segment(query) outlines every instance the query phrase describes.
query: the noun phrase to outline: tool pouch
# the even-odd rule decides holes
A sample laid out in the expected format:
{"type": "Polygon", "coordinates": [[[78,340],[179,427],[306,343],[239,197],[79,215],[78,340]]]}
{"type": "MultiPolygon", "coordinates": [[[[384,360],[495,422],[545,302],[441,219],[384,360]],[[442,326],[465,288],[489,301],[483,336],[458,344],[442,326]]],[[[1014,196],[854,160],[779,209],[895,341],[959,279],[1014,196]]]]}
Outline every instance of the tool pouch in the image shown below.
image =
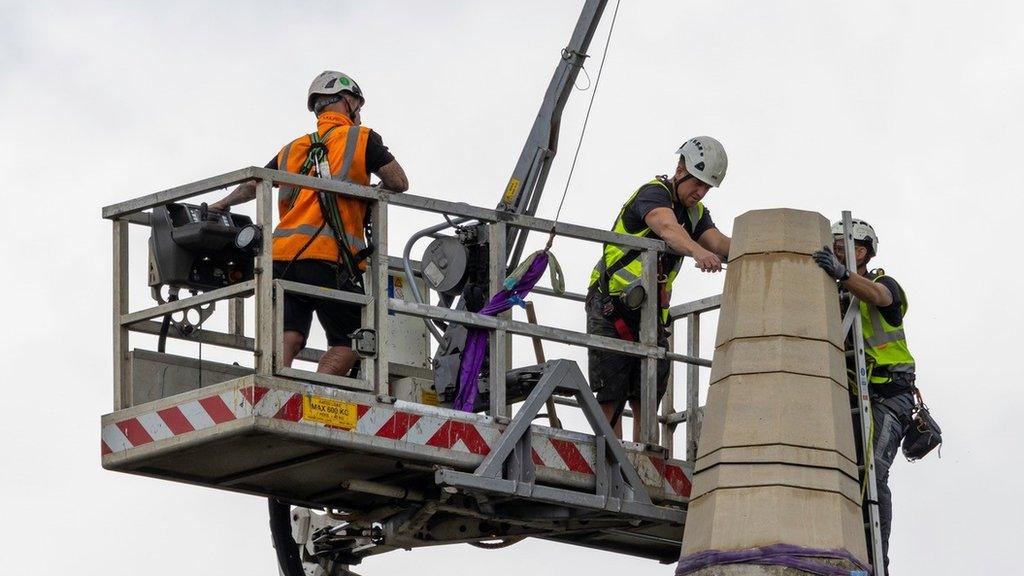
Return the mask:
{"type": "MultiPolygon", "coordinates": [[[[919,404],[915,409],[914,416],[902,443],[902,451],[907,460],[912,462],[923,458],[934,449],[942,445],[941,429],[924,404],[919,404]]],[[[939,453],[941,458],[941,448],[939,453]]]]}

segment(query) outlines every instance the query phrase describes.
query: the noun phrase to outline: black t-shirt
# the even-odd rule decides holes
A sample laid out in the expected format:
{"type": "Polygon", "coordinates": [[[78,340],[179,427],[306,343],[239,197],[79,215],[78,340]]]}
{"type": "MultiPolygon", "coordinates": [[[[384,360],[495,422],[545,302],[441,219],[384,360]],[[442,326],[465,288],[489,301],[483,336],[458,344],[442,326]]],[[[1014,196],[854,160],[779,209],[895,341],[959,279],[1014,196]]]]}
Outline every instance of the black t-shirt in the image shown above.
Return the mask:
{"type": "Polygon", "coordinates": [[[892,297],[892,303],[884,307],[879,307],[879,311],[884,320],[890,325],[894,327],[898,327],[902,325],[903,319],[901,290],[899,285],[896,280],[888,276],[884,276],[876,281],[888,289],[892,297]]]}
{"type": "MultiPolygon", "coordinates": [[[[628,232],[636,232],[648,227],[644,219],[648,213],[657,208],[665,207],[673,210],[676,219],[695,241],[708,230],[716,227],[710,215],[710,211],[706,209],[697,223],[691,223],[686,207],[674,197],[674,193],[670,191],[672,182],[668,182],[668,188],[656,183],[649,183],[640,188],[635,198],[623,215],[623,222],[628,232]]],[[[649,237],[655,239],[662,240],[651,230],[649,237]]]]}
{"type": "MultiPolygon", "coordinates": [[[[687,233],[696,240],[708,230],[716,227],[707,208],[696,224],[691,222],[686,207],[676,199],[674,192],[670,192],[672,182],[668,182],[668,188],[656,183],[649,183],[640,188],[635,197],[623,214],[623,224],[628,232],[638,232],[648,227],[644,219],[648,213],[657,208],[668,208],[672,210],[678,223],[683,226],[687,233]]],[[[661,256],[661,267],[665,270],[672,269],[682,256],[669,252],[661,256]]],[[[639,311],[628,311],[623,309],[622,314],[631,324],[639,321],[639,311]]],[[[652,229],[647,236],[653,239],[662,240],[652,229]]]]}
{"type": "MultiPolygon", "coordinates": [[[[387,146],[383,144],[382,137],[371,129],[368,137],[366,149],[366,167],[368,173],[377,173],[384,166],[395,160],[394,156],[390,152],[387,146]]],[[[264,166],[269,169],[278,169],[278,156],[276,155],[264,166]]]]}

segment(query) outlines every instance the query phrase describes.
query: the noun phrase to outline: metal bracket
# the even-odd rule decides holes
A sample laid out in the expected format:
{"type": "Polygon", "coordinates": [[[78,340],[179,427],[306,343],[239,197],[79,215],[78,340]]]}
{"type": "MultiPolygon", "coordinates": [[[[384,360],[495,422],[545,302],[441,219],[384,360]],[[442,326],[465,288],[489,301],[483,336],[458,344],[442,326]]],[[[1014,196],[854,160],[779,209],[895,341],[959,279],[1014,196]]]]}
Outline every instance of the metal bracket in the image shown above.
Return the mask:
{"type": "MultiPolygon", "coordinates": [[[[195,306],[180,311],[182,318],[181,320],[176,320],[172,317],[169,322],[183,337],[188,338],[201,327],[204,322],[212,315],[216,307],[216,302],[209,302],[208,304],[195,306]],[[194,323],[189,320],[189,312],[193,311],[198,315],[198,320],[194,323]]],[[[164,285],[159,285],[151,288],[151,296],[161,305],[177,300],[180,288],[169,285],[169,298],[164,298],[161,290],[164,285]]],[[[192,291],[192,295],[196,296],[196,291],[192,291]]]]}
{"type": "Polygon", "coordinates": [[[353,344],[353,348],[360,358],[370,358],[376,356],[377,352],[377,338],[376,333],[373,329],[367,328],[362,328],[348,335],[352,340],[353,344]]]}
{"type": "Polygon", "coordinates": [[[438,469],[435,480],[441,484],[473,490],[480,490],[524,497],[551,504],[629,514],[649,520],[682,522],[685,514],[682,510],[653,505],[643,483],[615,435],[577,364],[569,360],[555,360],[538,366],[544,373],[495,446],[472,474],[448,469],[438,469]],[[593,493],[535,485],[535,467],[532,459],[531,424],[552,395],[574,396],[595,435],[595,461],[596,487],[593,493]]]}

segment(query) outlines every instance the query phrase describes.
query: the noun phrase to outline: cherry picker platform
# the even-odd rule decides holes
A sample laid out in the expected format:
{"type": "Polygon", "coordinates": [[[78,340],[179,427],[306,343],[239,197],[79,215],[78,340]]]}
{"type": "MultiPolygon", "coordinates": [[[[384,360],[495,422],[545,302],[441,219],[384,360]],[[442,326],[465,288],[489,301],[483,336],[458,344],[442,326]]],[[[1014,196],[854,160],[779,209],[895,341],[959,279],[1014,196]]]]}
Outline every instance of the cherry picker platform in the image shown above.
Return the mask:
{"type": "MultiPolygon", "coordinates": [[[[309,559],[329,558],[339,565],[357,564],[363,557],[395,549],[460,542],[507,543],[531,536],[671,562],[677,559],[690,486],[693,436],[688,439],[689,461],[673,457],[672,433],[678,424],[698,422],[696,368],[711,363],[696,356],[700,314],[719,306],[715,298],[674,308],[673,318],[689,317],[689,355],[657,348],[652,321],[635,343],[404,299],[412,291],[397,289],[416,281],[422,293],[430,288],[413,261],[411,278],[398,271],[399,259],[373,256],[366,274],[366,295],[319,288],[271,278],[271,235],[261,235],[252,278],[226,279],[223,286],[133,312],[128,308],[128,225],[148,225],[160,207],[245,181],[258,180],[257,226],[270,230],[272,185],[300,186],[359,197],[372,206],[378,254],[387,254],[387,208],[397,206],[477,220],[493,254],[502,255],[509,228],[547,232],[594,242],[615,242],[643,251],[651,273],[644,279],[653,286],[658,241],[406,194],[394,195],[374,188],[259,168],[245,169],[105,208],[114,230],[114,411],[102,417],[101,448],[104,468],[267,497],[329,514],[328,520],[306,513],[307,525],[323,524],[307,533],[295,532],[309,559]],[[646,371],[642,391],[652,416],[643,419],[644,436],[639,443],[617,441],[575,361],[556,360],[515,368],[509,365],[510,334],[635,355],[652,364],[662,357],[689,364],[687,411],[674,411],[670,394],[657,411],[653,370],[646,371]],[[280,304],[286,291],[361,304],[365,338],[355,345],[363,357],[358,377],[330,376],[282,366],[280,304]],[[489,363],[481,382],[489,403],[485,414],[458,411],[439,404],[433,385],[424,320],[490,330],[489,363]],[[253,353],[252,368],[128,347],[131,333],[169,336],[253,353]],[[221,332],[199,326],[165,331],[156,319],[195,310],[208,318],[219,300],[229,302],[229,331],[221,332]],[[580,408],[591,427],[584,433],[534,423],[551,400],[580,408]],[[245,335],[242,299],[255,297],[254,339],[245,335]]],[[[505,261],[497,256],[489,262],[493,288],[505,277],[505,261]]],[[[583,296],[539,287],[537,294],[579,302],[583,296]]],[[[319,352],[307,350],[301,358],[315,360],[319,352]]],[[[652,301],[642,313],[656,317],[652,301]]]]}

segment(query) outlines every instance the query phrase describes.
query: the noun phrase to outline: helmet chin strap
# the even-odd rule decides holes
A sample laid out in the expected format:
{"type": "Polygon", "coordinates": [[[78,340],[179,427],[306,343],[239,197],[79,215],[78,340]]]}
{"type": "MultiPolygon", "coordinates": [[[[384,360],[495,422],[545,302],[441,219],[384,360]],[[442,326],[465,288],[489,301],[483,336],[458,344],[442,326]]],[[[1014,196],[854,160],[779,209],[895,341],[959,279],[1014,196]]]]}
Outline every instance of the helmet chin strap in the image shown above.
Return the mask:
{"type": "Polygon", "coordinates": [[[678,186],[690,179],[694,177],[692,174],[687,173],[683,178],[677,181],[676,182],[674,178],[674,184],[673,191],[678,199],[678,186]]]}
{"type": "Polygon", "coordinates": [[[345,103],[348,111],[346,114],[353,123],[357,123],[356,114],[349,99],[342,95],[342,99],[345,103]]]}

